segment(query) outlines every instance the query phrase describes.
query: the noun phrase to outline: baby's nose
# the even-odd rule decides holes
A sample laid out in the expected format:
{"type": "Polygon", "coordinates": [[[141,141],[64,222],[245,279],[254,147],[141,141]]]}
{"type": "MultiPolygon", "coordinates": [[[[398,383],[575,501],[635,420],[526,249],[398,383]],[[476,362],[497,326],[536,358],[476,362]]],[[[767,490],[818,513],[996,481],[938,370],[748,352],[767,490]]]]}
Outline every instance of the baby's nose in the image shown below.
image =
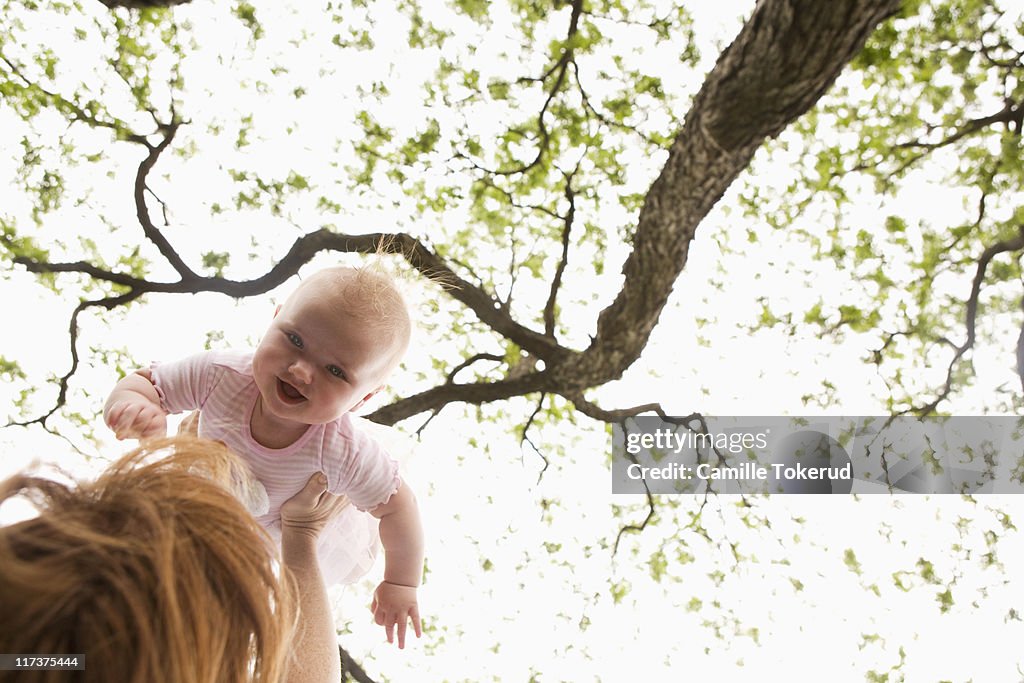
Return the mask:
{"type": "Polygon", "coordinates": [[[299,361],[294,361],[288,370],[296,380],[308,384],[312,377],[311,369],[309,367],[306,363],[299,361]]]}

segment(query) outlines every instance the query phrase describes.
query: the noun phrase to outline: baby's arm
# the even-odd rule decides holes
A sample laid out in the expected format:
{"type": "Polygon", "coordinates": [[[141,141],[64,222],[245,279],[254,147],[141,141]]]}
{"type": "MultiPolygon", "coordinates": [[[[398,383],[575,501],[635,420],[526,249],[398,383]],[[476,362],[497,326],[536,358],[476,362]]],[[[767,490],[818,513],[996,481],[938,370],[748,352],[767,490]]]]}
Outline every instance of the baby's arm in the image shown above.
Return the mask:
{"type": "Polygon", "coordinates": [[[385,573],[384,580],[375,591],[372,607],[376,623],[385,626],[388,642],[393,642],[394,628],[397,624],[399,648],[404,648],[407,621],[411,618],[417,638],[422,634],[416,594],[423,570],[423,533],[415,497],[410,488],[403,482],[387,503],[374,508],[370,513],[380,520],[379,534],[385,551],[385,573]]]}
{"type": "Polygon", "coordinates": [[[118,439],[159,437],[166,435],[167,428],[166,413],[161,406],[159,396],[152,382],[152,376],[147,368],[128,375],[118,382],[109,396],[104,408],[104,420],[113,431],[118,439]]]}

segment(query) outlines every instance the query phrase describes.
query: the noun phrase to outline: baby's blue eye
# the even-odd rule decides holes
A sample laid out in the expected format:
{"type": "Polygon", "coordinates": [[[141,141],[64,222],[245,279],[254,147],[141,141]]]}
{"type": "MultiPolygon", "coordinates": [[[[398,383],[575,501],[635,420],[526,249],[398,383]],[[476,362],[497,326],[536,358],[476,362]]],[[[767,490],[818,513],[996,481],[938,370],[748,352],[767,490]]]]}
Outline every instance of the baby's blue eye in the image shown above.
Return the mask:
{"type": "Polygon", "coordinates": [[[345,375],[343,370],[338,367],[334,365],[326,366],[329,373],[336,377],[343,378],[345,375]]]}
{"type": "Polygon", "coordinates": [[[288,333],[287,336],[291,343],[298,348],[302,348],[303,344],[301,338],[297,335],[293,333],[288,333]]]}

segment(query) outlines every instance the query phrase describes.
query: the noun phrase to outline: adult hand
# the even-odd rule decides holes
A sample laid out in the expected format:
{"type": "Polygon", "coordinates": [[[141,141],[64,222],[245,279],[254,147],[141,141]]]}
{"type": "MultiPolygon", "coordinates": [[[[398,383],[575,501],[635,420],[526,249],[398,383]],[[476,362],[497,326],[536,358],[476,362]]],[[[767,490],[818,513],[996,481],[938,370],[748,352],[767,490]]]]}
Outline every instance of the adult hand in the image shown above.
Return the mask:
{"type": "Polygon", "coordinates": [[[189,436],[198,437],[199,411],[194,411],[180,422],[177,433],[180,436],[189,436]]]}
{"type": "Polygon", "coordinates": [[[316,538],[329,520],[339,513],[350,502],[346,496],[340,496],[327,492],[327,480],[325,475],[318,473],[311,477],[304,488],[281,506],[282,534],[293,533],[316,538]]]}

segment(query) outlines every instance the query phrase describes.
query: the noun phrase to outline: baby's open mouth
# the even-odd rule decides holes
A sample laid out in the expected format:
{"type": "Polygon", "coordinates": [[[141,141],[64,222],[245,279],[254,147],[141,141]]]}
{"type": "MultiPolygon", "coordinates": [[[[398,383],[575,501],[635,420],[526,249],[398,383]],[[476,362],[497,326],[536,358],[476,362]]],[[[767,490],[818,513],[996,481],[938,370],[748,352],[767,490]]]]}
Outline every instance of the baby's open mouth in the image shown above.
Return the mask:
{"type": "Polygon", "coordinates": [[[298,404],[308,399],[296,388],[292,385],[282,380],[278,379],[277,386],[279,396],[285,403],[292,404],[298,404]]]}

